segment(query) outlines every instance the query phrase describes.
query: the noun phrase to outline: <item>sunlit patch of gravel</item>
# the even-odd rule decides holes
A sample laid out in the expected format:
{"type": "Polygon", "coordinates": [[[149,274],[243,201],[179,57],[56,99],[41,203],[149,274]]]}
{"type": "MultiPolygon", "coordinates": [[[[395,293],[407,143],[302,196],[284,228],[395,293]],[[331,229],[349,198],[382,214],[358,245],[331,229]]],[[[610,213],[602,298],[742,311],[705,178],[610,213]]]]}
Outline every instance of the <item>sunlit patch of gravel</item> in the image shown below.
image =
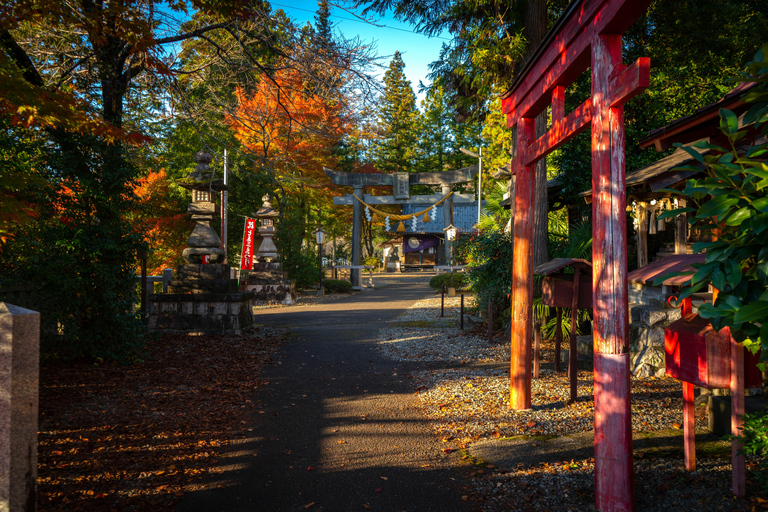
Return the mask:
{"type": "MultiPolygon", "coordinates": [[[[558,436],[594,431],[593,375],[591,371],[578,371],[578,401],[569,404],[570,382],[566,373],[542,368],[538,379],[532,379],[532,410],[515,412],[509,408],[509,343],[489,343],[485,337],[458,329],[460,297],[445,297],[444,317],[440,317],[440,295],[418,302],[379,333],[379,351],[393,360],[430,363],[443,361],[454,363],[452,368],[413,370],[411,375],[426,416],[448,447],[470,448],[477,440],[523,436],[558,436]]],[[[585,458],[513,468],[502,468],[481,464],[469,470],[463,498],[473,503],[476,511],[497,512],[557,512],[594,510],[594,458],[585,458]]],[[[748,481],[748,499],[735,499],[731,492],[731,458],[698,458],[696,472],[687,472],[681,455],[653,457],[636,455],[634,466],[636,510],[646,512],[678,512],[762,510],[768,508],[755,487],[748,481]]],[[[655,432],[682,428],[682,386],[674,378],[646,378],[631,378],[632,425],[634,431],[655,432]]],[[[542,361],[550,362],[554,355],[552,343],[543,342],[542,361]]],[[[707,429],[706,415],[699,410],[696,416],[696,428],[700,431],[707,429]]],[[[465,297],[465,308],[471,305],[465,297]]]]}
{"type": "MultiPolygon", "coordinates": [[[[507,472],[494,468],[476,471],[466,491],[468,500],[476,503],[478,512],[577,512],[594,510],[594,459],[581,461],[547,464],[507,472]]],[[[696,471],[688,472],[681,461],[670,459],[657,459],[635,461],[635,509],[639,512],[666,512],[672,510],[679,512],[722,512],[755,510],[754,506],[741,499],[735,499],[730,492],[731,461],[724,459],[709,459],[698,461],[696,471]]]]}

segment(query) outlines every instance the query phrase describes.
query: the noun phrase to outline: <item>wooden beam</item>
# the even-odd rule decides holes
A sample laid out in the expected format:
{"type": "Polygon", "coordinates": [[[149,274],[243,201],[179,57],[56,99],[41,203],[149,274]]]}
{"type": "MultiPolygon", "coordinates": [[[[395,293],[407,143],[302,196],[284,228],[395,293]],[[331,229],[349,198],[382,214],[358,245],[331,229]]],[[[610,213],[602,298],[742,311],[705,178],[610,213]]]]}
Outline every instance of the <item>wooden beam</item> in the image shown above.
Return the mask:
{"type": "Polygon", "coordinates": [[[553,89],[558,86],[568,86],[590,66],[590,45],[595,36],[608,31],[621,34],[650,6],[650,0],[585,0],[579,9],[574,11],[558,33],[549,43],[534,66],[516,86],[502,97],[502,110],[507,116],[507,127],[514,127],[522,117],[534,117],[550,103],[553,89]]]}
{"type": "Polygon", "coordinates": [[[650,58],[646,57],[641,57],[610,80],[610,94],[608,103],[610,107],[618,107],[623,105],[632,98],[640,93],[650,85],[650,58]]]}
{"type": "Polygon", "coordinates": [[[518,153],[524,157],[525,165],[531,165],[550,152],[558,148],[589,127],[591,119],[591,100],[588,99],[563,119],[559,121],[553,122],[552,127],[525,150],[518,153]]]}

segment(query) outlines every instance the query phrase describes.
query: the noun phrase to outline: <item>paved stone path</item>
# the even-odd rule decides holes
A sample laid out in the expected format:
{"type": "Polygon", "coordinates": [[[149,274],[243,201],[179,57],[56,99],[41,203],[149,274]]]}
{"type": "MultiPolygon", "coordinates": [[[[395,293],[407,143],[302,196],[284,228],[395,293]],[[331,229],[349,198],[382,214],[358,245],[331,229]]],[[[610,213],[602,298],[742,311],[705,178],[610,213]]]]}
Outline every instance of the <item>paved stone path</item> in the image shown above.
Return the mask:
{"type": "Polygon", "coordinates": [[[458,493],[459,479],[441,445],[425,421],[408,378],[409,365],[383,359],[374,348],[377,331],[414,302],[431,292],[424,278],[411,278],[334,302],[308,307],[266,309],[257,311],[256,323],[291,327],[290,341],[283,347],[278,364],[265,369],[260,377],[269,381],[253,398],[264,408],[254,417],[252,437],[231,452],[223,463],[222,479],[211,489],[189,493],[179,508],[181,512],[215,511],[308,511],[461,512],[469,509],[458,493]]]}

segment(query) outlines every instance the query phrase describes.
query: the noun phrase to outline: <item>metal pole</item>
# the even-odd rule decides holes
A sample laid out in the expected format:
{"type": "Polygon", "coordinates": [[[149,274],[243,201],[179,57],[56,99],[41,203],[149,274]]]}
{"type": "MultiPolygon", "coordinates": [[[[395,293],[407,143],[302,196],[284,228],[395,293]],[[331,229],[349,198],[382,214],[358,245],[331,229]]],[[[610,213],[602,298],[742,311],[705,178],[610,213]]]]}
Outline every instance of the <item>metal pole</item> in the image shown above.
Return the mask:
{"type": "Polygon", "coordinates": [[[445,290],[445,286],[443,285],[441,285],[441,312],[440,317],[444,317],[444,304],[445,290]]]}
{"type": "MultiPolygon", "coordinates": [[[[224,259],[223,263],[227,264],[228,262],[227,254],[228,244],[228,190],[223,190],[221,193],[221,234],[222,248],[224,252],[224,259]]],[[[228,171],[228,150],[224,148],[224,158],[223,167],[224,185],[229,186],[228,171]]]]}
{"type": "Polygon", "coordinates": [[[480,223],[481,217],[481,207],[482,185],[482,147],[480,147],[479,152],[479,160],[478,183],[478,218],[477,222],[480,223]]]}
{"type": "Polygon", "coordinates": [[[460,329],[463,330],[464,324],[464,295],[462,292],[460,302],[460,329]]]}

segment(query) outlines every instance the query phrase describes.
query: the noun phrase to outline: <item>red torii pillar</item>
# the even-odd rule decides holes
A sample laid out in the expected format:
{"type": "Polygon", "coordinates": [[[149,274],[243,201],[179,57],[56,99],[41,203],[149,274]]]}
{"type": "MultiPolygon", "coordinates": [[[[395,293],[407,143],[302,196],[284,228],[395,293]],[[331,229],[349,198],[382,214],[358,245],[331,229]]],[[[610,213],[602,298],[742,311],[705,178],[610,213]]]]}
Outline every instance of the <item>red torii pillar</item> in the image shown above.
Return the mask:
{"type": "Polygon", "coordinates": [[[531,367],[533,220],[530,205],[534,204],[534,163],[591,125],[592,131],[593,241],[593,271],[596,507],[601,512],[634,511],[634,502],[628,330],[628,308],[625,209],[626,205],[623,104],[648,86],[650,81],[650,59],[640,58],[628,68],[622,64],[622,34],[648,7],[650,0],[584,0],[570,5],[558,22],[556,32],[545,41],[510,89],[501,97],[508,128],[517,126],[517,146],[511,170],[516,174],[515,233],[512,293],[511,386],[510,406],[518,410],[531,408],[531,367]],[[564,90],[590,66],[593,96],[566,116],[564,110],[564,90]],[[552,108],[552,127],[535,141],[535,117],[550,104],[552,108]]]}

